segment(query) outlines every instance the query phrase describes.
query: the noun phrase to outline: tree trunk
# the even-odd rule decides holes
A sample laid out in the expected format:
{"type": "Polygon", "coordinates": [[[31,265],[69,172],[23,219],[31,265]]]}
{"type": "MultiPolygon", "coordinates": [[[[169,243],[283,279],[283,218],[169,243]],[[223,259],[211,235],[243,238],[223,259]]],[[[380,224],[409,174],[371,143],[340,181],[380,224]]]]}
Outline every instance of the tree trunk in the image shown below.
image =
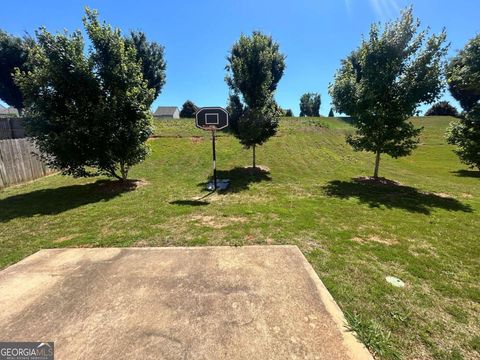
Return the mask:
{"type": "Polygon", "coordinates": [[[377,151],[376,154],[375,164],[374,173],[373,177],[376,179],[378,178],[378,174],[380,159],[380,151],[377,151]]]}
{"type": "Polygon", "coordinates": [[[126,181],[128,177],[128,165],[127,167],[124,163],[120,163],[121,179],[122,181],[126,181]]]}
{"type": "Polygon", "coordinates": [[[111,174],[109,175],[117,179],[118,180],[122,180],[122,177],[117,174],[115,170],[116,169],[110,169],[109,173],[111,174]]]}
{"type": "Polygon", "coordinates": [[[256,167],[256,146],[254,143],[253,148],[253,169],[257,168],[256,167]]]}

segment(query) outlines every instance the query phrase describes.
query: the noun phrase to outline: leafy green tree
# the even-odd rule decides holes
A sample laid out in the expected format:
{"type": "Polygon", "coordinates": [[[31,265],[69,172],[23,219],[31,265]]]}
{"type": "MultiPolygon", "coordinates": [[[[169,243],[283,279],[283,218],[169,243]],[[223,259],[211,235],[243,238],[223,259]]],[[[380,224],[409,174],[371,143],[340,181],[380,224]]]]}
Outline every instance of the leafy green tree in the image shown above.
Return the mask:
{"type": "Polygon", "coordinates": [[[261,145],[269,138],[275,135],[278,127],[278,120],[280,116],[279,110],[272,101],[263,108],[257,108],[247,107],[237,124],[238,134],[241,134],[240,143],[245,146],[251,145],[253,153],[252,154],[252,167],[256,169],[256,145],[261,145]]]}
{"type": "Polygon", "coordinates": [[[431,108],[426,111],[425,116],[449,116],[458,117],[459,115],[457,109],[453,106],[447,101],[441,101],[437,103],[436,103],[431,106],[431,108]]]}
{"type": "Polygon", "coordinates": [[[420,23],[413,18],[412,8],[407,8],[397,20],[386,24],[382,30],[377,24],[372,25],[369,36],[346,59],[342,60],[342,65],[335,75],[334,82],[329,89],[335,110],[355,117],[356,133],[347,137],[347,141],[355,151],[369,151],[375,154],[374,178],[378,177],[380,155],[384,153],[396,158],[408,155],[417,147],[421,130],[414,127],[408,119],[415,114],[419,103],[431,103],[437,99],[442,89],[442,81],[443,59],[447,50],[445,43],[446,35],[444,31],[439,34],[428,37],[427,31],[419,31],[420,23]]]}
{"type": "Polygon", "coordinates": [[[135,47],[129,44],[121,35],[120,30],[99,22],[97,13],[87,9],[83,22],[91,44],[91,50],[86,55],[84,40],[79,30],[72,34],[62,33],[54,35],[41,28],[37,33],[38,43],[32,50],[30,58],[31,71],[16,71],[15,79],[25,97],[26,129],[43,154],[44,160],[51,166],[59,169],[65,174],[76,176],[88,176],[103,174],[123,180],[128,179],[128,172],[131,167],[144,159],[148,153],[146,141],[151,133],[151,115],[149,109],[156,90],[148,87],[148,83],[144,78],[135,47]]]}
{"type": "Polygon", "coordinates": [[[464,111],[468,112],[479,105],[480,95],[480,34],[479,34],[468,42],[465,47],[450,61],[447,67],[446,72],[448,86],[451,93],[454,98],[459,101],[464,111]]]}
{"type": "Polygon", "coordinates": [[[293,117],[294,115],[293,116],[293,111],[290,109],[286,109],[285,114],[286,117],[293,117]]]}
{"type": "Polygon", "coordinates": [[[329,117],[334,117],[335,116],[334,113],[333,108],[330,108],[330,110],[328,116],[329,117]]]}
{"type": "Polygon", "coordinates": [[[198,110],[198,108],[192,101],[188,100],[183,104],[181,111],[180,112],[180,117],[183,118],[194,118],[195,116],[195,114],[198,110]]]}
{"type": "Polygon", "coordinates": [[[319,111],[321,103],[321,99],[320,94],[316,93],[306,93],[301,96],[300,101],[300,116],[318,117],[320,116],[319,111]]]}
{"type": "Polygon", "coordinates": [[[226,67],[227,72],[226,81],[235,97],[235,101],[239,100],[242,105],[243,111],[232,130],[243,146],[253,149],[253,167],[256,167],[255,151],[256,145],[261,145],[276,133],[280,114],[279,108],[274,101],[274,94],[285,68],[285,56],[279,51],[279,46],[271,37],[256,31],[250,36],[242,35],[238,41],[234,44],[227,58],[228,63],[226,67]]]}
{"type": "Polygon", "coordinates": [[[226,109],[229,114],[229,125],[227,130],[235,135],[238,134],[238,124],[240,119],[243,115],[245,110],[239,95],[234,93],[229,95],[228,105],[227,105],[226,109]]]}
{"type": "Polygon", "coordinates": [[[9,105],[14,107],[21,112],[23,108],[23,97],[21,91],[15,83],[13,78],[14,72],[17,68],[22,71],[26,71],[28,68],[27,64],[28,56],[28,49],[33,46],[34,42],[32,38],[26,37],[22,38],[16,37],[0,30],[0,99],[7,103],[9,105]]]}
{"type": "Polygon", "coordinates": [[[476,167],[479,171],[480,169],[480,107],[477,107],[470,111],[463,117],[456,122],[452,122],[447,130],[446,136],[448,143],[456,146],[455,152],[462,162],[473,168],[476,167]]]}
{"type": "Polygon", "coordinates": [[[459,101],[464,111],[459,121],[452,122],[447,132],[447,140],[449,143],[457,146],[456,152],[462,162],[472,167],[477,167],[480,171],[480,35],[477,35],[466,44],[465,48],[460,51],[448,64],[446,73],[449,89],[453,97],[459,101]]]}
{"type": "Polygon", "coordinates": [[[126,38],[127,45],[132,45],[135,47],[137,60],[141,62],[143,76],[148,82],[148,87],[155,90],[154,97],[152,101],[158,97],[166,81],[166,63],[164,59],[164,47],[156,42],[149,42],[143,32],[139,32],[132,31],[129,37],[126,38]]]}

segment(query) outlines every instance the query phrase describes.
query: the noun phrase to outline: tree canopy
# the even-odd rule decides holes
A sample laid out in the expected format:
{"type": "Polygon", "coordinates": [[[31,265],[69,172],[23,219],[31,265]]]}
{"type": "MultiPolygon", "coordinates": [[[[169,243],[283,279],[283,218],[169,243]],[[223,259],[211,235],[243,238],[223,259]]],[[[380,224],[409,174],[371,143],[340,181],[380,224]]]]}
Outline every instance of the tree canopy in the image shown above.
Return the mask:
{"type": "Polygon", "coordinates": [[[270,101],[285,70],[285,56],[280,52],[278,43],[274,42],[273,38],[255,30],[251,36],[241,35],[240,39],[234,44],[227,59],[228,63],[226,67],[228,74],[225,79],[231,89],[237,91],[241,94],[246,105],[251,108],[261,108],[270,101]]]}
{"type": "Polygon", "coordinates": [[[306,93],[301,96],[300,101],[300,116],[317,117],[321,116],[319,112],[321,103],[321,98],[320,94],[316,93],[306,93]]]}
{"type": "Polygon", "coordinates": [[[0,31],[0,99],[9,105],[15,107],[20,111],[24,108],[23,101],[23,97],[21,91],[15,83],[13,78],[15,70],[17,68],[22,71],[26,71],[28,69],[27,65],[29,48],[33,45],[34,41],[32,38],[26,37],[22,38],[11,35],[1,30],[0,31]]]}
{"type": "Polygon", "coordinates": [[[121,31],[99,21],[97,13],[87,9],[83,21],[91,46],[86,55],[84,40],[81,32],[52,34],[42,27],[37,33],[38,44],[33,47],[30,59],[30,72],[17,70],[15,78],[24,95],[26,115],[25,124],[28,132],[43,154],[44,159],[50,166],[60,169],[63,173],[78,176],[89,176],[99,174],[104,174],[123,180],[127,179],[130,167],[144,159],[148,153],[146,141],[151,133],[151,115],[149,109],[157,89],[149,87],[149,83],[144,77],[136,48],[122,36],[121,31]]]}
{"type": "Polygon", "coordinates": [[[431,106],[431,108],[426,111],[425,116],[449,116],[458,117],[459,115],[457,109],[453,106],[447,101],[441,101],[437,103],[436,103],[431,106]]]}
{"type": "Polygon", "coordinates": [[[415,114],[419,104],[435,102],[441,92],[443,84],[442,72],[444,65],[443,59],[447,50],[445,43],[446,35],[444,31],[437,35],[428,35],[426,30],[419,31],[420,24],[419,20],[414,19],[412,9],[408,7],[396,21],[386,23],[383,28],[377,24],[372,25],[368,38],[363,39],[359,47],[342,61],[342,65],[335,75],[334,82],[329,89],[335,110],[349,115],[355,118],[356,133],[347,137],[347,142],[357,151],[369,151],[376,154],[374,177],[378,177],[380,154],[385,153],[395,158],[408,155],[415,149],[419,141],[420,129],[415,128],[408,119],[415,114]]]}
{"type": "Polygon", "coordinates": [[[278,120],[281,114],[280,109],[274,100],[274,94],[285,68],[285,56],[280,52],[278,44],[269,36],[255,30],[251,36],[241,35],[240,39],[234,44],[227,58],[226,68],[227,72],[226,81],[231,90],[230,103],[236,110],[243,109],[238,119],[234,119],[234,124],[231,129],[242,145],[248,148],[253,147],[253,167],[255,167],[255,146],[262,144],[275,134],[278,126],[278,120]],[[241,106],[236,102],[240,102],[241,106]]]}
{"type": "Polygon", "coordinates": [[[243,116],[245,109],[239,95],[234,93],[229,95],[228,103],[226,109],[229,114],[229,125],[226,131],[228,131],[236,136],[238,135],[238,123],[241,117],[243,116]]]}
{"type": "Polygon", "coordinates": [[[466,44],[465,48],[460,51],[448,64],[446,71],[447,80],[450,92],[455,99],[459,101],[462,107],[466,111],[470,111],[479,104],[480,94],[480,60],[479,56],[480,52],[480,35],[477,35],[466,44]]]}
{"type": "Polygon", "coordinates": [[[192,101],[188,100],[183,104],[181,111],[180,112],[180,117],[183,118],[194,118],[195,116],[196,111],[197,113],[198,108],[192,101]]]}
{"type": "Polygon", "coordinates": [[[452,122],[447,132],[447,139],[449,143],[457,146],[456,152],[461,161],[472,167],[477,167],[480,171],[480,35],[477,35],[466,44],[465,48],[460,51],[448,64],[446,73],[449,89],[453,97],[459,101],[464,111],[460,120],[456,122],[452,122]]]}
{"type": "Polygon", "coordinates": [[[166,80],[166,63],[164,59],[164,47],[156,42],[149,42],[145,34],[139,31],[132,31],[129,37],[126,38],[126,44],[135,46],[136,52],[136,57],[141,63],[142,71],[144,79],[147,80],[149,88],[155,91],[153,100],[157,98],[161,92],[166,80]]]}

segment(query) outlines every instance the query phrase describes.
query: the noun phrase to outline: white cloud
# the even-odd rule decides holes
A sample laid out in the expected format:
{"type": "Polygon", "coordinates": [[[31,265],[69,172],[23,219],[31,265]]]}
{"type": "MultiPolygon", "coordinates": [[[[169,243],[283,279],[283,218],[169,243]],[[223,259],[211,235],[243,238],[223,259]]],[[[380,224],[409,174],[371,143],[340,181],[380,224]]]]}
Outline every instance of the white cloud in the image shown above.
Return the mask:
{"type": "Polygon", "coordinates": [[[345,0],[345,6],[347,10],[348,15],[351,16],[353,15],[352,6],[352,0],[345,0]]]}
{"type": "Polygon", "coordinates": [[[376,14],[381,20],[385,20],[394,17],[396,17],[400,11],[400,8],[396,0],[370,0],[370,3],[374,10],[376,14]]]}

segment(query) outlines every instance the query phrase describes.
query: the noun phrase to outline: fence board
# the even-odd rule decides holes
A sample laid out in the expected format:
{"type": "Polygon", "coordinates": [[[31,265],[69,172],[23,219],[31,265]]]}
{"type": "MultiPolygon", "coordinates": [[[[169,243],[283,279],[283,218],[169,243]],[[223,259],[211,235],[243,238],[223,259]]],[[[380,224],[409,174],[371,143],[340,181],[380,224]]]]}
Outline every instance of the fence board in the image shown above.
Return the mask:
{"type": "Polygon", "coordinates": [[[27,138],[23,138],[19,139],[6,139],[0,140],[0,188],[5,187],[24,182],[33,180],[44,176],[54,172],[53,170],[48,168],[36,155],[37,151],[31,142],[29,142],[27,138]]]}

